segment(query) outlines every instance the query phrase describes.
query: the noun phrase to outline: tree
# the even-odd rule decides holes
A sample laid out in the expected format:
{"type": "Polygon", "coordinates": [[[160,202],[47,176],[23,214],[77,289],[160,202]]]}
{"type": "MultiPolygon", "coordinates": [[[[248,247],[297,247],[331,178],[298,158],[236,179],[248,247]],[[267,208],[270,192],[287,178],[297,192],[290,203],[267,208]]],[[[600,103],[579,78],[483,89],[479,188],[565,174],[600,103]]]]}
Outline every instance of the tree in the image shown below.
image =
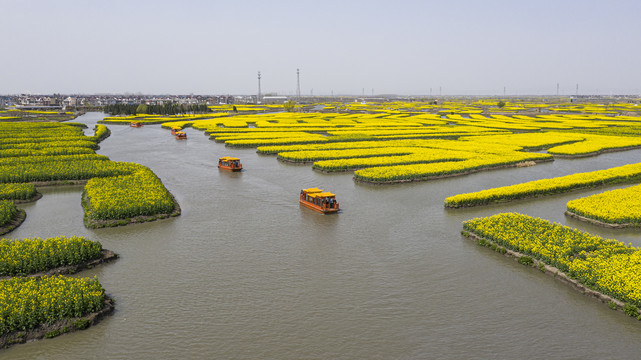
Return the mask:
{"type": "Polygon", "coordinates": [[[507,104],[505,102],[501,100],[501,102],[500,100],[497,104],[497,107],[501,109],[502,108],[507,104]]]}
{"type": "Polygon", "coordinates": [[[290,100],[286,101],[283,106],[284,108],[287,112],[291,112],[294,111],[295,107],[296,107],[296,103],[294,101],[290,100]]]}
{"type": "Polygon", "coordinates": [[[141,104],[137,106],[136,110],[136,114],[147,114],[147,108],[148,108],[146,104],[141,104]]]}

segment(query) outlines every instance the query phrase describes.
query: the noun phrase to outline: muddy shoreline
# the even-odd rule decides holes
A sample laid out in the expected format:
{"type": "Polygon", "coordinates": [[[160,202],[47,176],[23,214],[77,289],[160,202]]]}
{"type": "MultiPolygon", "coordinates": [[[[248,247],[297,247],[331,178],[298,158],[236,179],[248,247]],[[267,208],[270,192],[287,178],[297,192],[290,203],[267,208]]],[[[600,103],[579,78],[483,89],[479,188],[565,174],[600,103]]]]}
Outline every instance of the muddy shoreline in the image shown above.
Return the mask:
{"type": "Polygon", "coordinates": [[[641,227],[641,224],[629,223],[618,224],[612,223],[602,222],[602,221],[580,215],[569,210],[566,210],[565,215],[571,217],[580,221],[586,222],[598,226],[608,228],[618,229],[627,228],[637,228],[641,227]]]}
{"type": "Polygon", "coordinates": [[[0,227],[0,235],[3,235],[8,233],[12,231],[18,227],[23,223],[26,218],[26,213],[23,209],[18,209],[18,213],[10,223],[2,227],[0,227]]]}
{"type": "Polygon", "coordinates": [[[98,324],[104,317],[113,313],[115,302],[109,297],[105,295],[104,305],[102,309],[96,312],[88,314],[82,317],[63,319],[50,324],[40,324],[33,329],[25,331],[17,331],[5,334],[0,337],[0,348],[7,348],[12,345],[19,344],[42,339],[56,337],[63,334],[85,329],[91,326],[98,324]]]}
{"type": "Polygon", "coordinates": [[[73,180],[59,180],[43,181],[39,181],[29,182],[32,184],[37,187],[63,186],[72,186],[85,185],[89,181],[87,180],[75,180],[71,179],[73,180]]]}
{"type": "Polygon", "coordinates": [[[13,200],[15,204],[20,204],[34,202],[42,198],[43,195],[41,193],[37,192],[36,193],[33,197],[32,197],[29,199],[23,199],[13,200]]]}
{"type": "MultiPolygon", "coordinates": [[[[97,265],[109,262],[118,259],[119,255],[110,250],[106,249],[101,249],[101,255],[99,258],[88,260],[76,265],[70,265],[60,266],[49,270],[26,275],[29,277],[46,276],[61,275],[74,274],[83,270],[87,269],[91,269],[97,265]]],[[[12,278],[17,276],[0,276],[0,280],[4,280],[12,278]]]]}

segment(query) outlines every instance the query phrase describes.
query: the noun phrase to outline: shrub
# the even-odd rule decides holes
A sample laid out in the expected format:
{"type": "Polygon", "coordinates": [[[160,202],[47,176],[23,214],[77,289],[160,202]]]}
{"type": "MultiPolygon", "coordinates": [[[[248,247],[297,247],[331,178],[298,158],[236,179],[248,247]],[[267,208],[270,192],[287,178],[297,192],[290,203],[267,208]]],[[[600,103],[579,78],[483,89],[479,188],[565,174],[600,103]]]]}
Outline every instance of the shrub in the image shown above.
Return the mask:
{"type": "Polygon", "coordinates": [[[61,334],[60,330],[56,329],[46,333],[45,336],[45,338],[52,338],[60,335],[61,334]]]}
{"type": "Polygon", "coordinates": [[[626,303],[623,308],[624,313],[629,316],[632,317],[638,317],[639,315],[639,311],[638,307],[632,304],[626,303]]]}
{"type": "Polygon", "coordinates": [[[90,326],[90,321],[87,319],[82,318],[73,322],[72,324],[75,328],[80,330],[85,329],[90,326]]]}
{"type": "Polygon", "coordinates": [[[518,261],[519,263],[527,266],[531,266],[533,264],[533,260],[531,257],[527,256],[523,256],[518,259],[518,261]]]}

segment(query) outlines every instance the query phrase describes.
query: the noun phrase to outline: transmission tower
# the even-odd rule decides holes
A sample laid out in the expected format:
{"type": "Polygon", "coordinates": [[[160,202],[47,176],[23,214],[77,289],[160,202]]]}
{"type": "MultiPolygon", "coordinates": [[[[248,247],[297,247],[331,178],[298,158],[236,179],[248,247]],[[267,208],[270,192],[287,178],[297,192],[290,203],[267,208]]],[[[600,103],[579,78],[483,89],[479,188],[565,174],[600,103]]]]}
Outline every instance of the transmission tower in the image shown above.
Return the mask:
{"type": "Polygon", "coordinates": [[[258,71],[258,89],[257,102],[258,104],[261,103],[261,73],[262,72],[258,71]]]}
{"type": "Polygon", "coordinates": [[[301,100],[300,99],[301,94],[300,89],[300,71],[297,67],[296,73],[297,71],[297,93],[296,91],[297,99],[301,100]]]}

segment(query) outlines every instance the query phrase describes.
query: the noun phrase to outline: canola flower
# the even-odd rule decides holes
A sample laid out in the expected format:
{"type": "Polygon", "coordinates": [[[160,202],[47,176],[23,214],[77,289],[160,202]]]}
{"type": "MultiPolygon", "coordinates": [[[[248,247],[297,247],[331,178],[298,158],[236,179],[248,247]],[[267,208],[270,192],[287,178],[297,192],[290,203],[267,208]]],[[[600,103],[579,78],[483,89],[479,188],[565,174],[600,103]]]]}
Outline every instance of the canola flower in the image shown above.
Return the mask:
{"type": "Polygon", "coordinates": [[[28,157],[35,156],[45,156],[66,155],[89,154],[95,154],[95,152],[92,148],[88,147],[52,147],[54,148],[31,149],[4,149],[0,151],[0,158],[28,157]]]}
{"type": "Polygon", "coordinates": [[[62,236],[60,237],[43,239],[39,238],[16,240],[0,239],[0,276],[7,276],[24,275],[49,270],[57,267],[69,265],[77,265],[85,261],[95,259],[101,256],[102,245],[98,242],[91,241],[82,237],[66,237],[62,236]]]}
{"type": "Polygon", "coordinates": [[[39,150],[46,149],[54,147],[61,147],[65,148],[74,147],[84,147],[92,149],[96,149],[97,145],[96,145],[95,141],[89,140],[56,140],[52,141],[28,142],[0,144],[0,151],[7,149],[20,149],[39,150]]]}
{"type": "Polygon", "coordinates": [[[559,269],[588,287],[637,306],[641,305],[641,250],[612,239],[606,239],[558,224],[516,213],[504,213],[489,217],[472,219],[463,223],[464,230],[490,240],[497,244],[535,258],[559,269]]]}
{"type": "Polygon", "coordinates": [[[574,200],[567,203],[567,210],[578,215],[591,219],[597,220],[609,224],[619,224],[635,226],[641,226],[641,195],[641,184],[627,188],[614,190],[574,200]]]}
{"type": "Polygon", "coordinates": [[[486,205],[495,202],[502,202],[537,196],[548,195],[566,192],[581,188],[601,186],[623,182],[628,182],[641,179],[641,163],[636,163],[608,169],[590,172],[573,174],[561,177],[539,180],[508,186],[484,190],[476,192],[455,195],[445,199],[445,206],[454,208],[458,207],[486,205]]]}
{"type": "Polygon", "coordinates": [[[16,183],[39,181],[68,180],[84,180],[96,177],[102,177],[127,174],[131,172],[130,166],[125,163],[114,162],[106,160],[81,160],[77,161],[50,161],[42,163],[21,163],[14,165],[6,165],[0,166],[0,182],[5,183],[11,182],[16,183]]]}
{"type": "Polygon", "coordinates": [[[0,226],[4,226],[10,223],[15,218],[18,213],[18,209],[13,201],[5,200],[0,200],[0,226]]]}
{"type": "Polygon", "coordinates": [[[332,151],[323,150],[319,151],[311,150],[307,150],[284,152],[278,153],[278,157],[285,160],[294,161],[310,161],[334,159],[339,159],[356,158],[382,156],[394,156],[411,154],[421,149],[406,147],[379,147],[381,148],[332,150],[332,151]]]}
{"type": "Polygon", "coordinates": [[[566,155],[570,156],[585,155],[594,155],[606,150],[613,150],[640,147],[641,145],[641,138],[622,136],[594,135],[589,134],[585,134],[585,141],[576,143],[558,146],[548,149],[548,153],[558,155],[566,155]]]}
{"type": "MultiPolygon", "coordinates": [[[[430,179],[435,177],[459,175],[482,170],[515,165],[521,162],[553,160],[552,154],[563,156],[585,156],[607,150],[621,150],[641,145],[637,138],[624,135],[635,133],[615,130],[641,126],[641,116],[612,116],[597,112],[589,114],[547,114],[531,115],[531,109],[577,110],[593,108],[575,104],[552,104],[511,102],[498,109],[499,99],[485,99],[474,103],[446,102],[438,104],[398,102],[355,104],[329,103],[319,104],[336,112],[296,112],[225,114],[219,118],[175,117],[173,121],[162,123],[165,128],[190,126],[204,131],[213,140],[237,147],[257,147],[260,153],[277,153],[280,158],[295,161],[314,162],[313,168],[328,171],[355,170],[354,177],[359,180],[375,182],[392,182],[430,179]],[[419,147],[404,153],[394,152],[394,147],[419,147]],[[513,113],[509,115],[480,113],[488,109],[513,113]],[[547,154],[527,153],[533,149],[549,149],[547,154]],[[410,141],[436,141],[430,144],[409,144],[410,141]],[[519,111],[529,111],[528,115],[521,115],[519,111]],[[607,131],[603,135],[595,131],[607,131]],[[345,113],[341,111],[350,111],[359,113],[345,113]],[[401,144],[396,141],[408,141],[401,144]],[[450,152],[462,152],[455,155],[450,152]]],[[[621,109],[633,110],[629,105],[621,104],[606,109],[621,109]]],[[[230,111],[233,107],[226,105],[215,109],[230,111]]],[[[262,105],[248,107],[252,109],[271,109],[262,105]]]]}
{"type": "Polygon", "coordinates": [[[44,276],[42,277],[22,277],[0,280],[0,335],[16,331],[24,331],[32,329],[40,324],[51,323],[63,319],[83,316],[90,313],[98,311],[104,307],[105,294],[100,282],[95,278],[70,278],[62,276],[44,276]]]}
{"type": "Polygon", "coordinates": [[[0,199],[5,200],[27,200],[33,198],[37,194],[35,186],[33,184],[13,183],[0,183],[0,199]]]}
{"type": "Polygon", "coordinates": [[[325,171],[341,171],[368,168],[379,166],[422,164],[442,162],[460,162],[475,156],[469,152],[457,151],[451,151],[438,149],[418,148],[413,148],[409,154],[400,154],[395,156],[391,154],[384,155],[353,158],[347,158],[315,161],[312,168],[325,171]]]}
{"type": "Polygon", "coordinates": [[[78,161],[83,160],[109,160],[108,156],[96,154],[92,151],[91,153],[83,154],[75,154],[53,155],[41,155],[23,156],[19,158],[15,157],[0,157],[0,166],[9,166],[14,165],[18,162],[25,164],[56,162],[78,161]]]}
{"type": "Polygon", "coordinates": [[[110,132],[110,131],[106,126],[98,124],[97,126],[96,124],[94,131],[94,135],[91,140],[98,142],[102,141],[105,137],[109,136],[110,132]]]}
{"type": "MultiPolygon", "coordinates": [[[[53,123],[0,123],[0,199],[9,199],[22,200],[32,198],[35,194],[35,187],[29,182],[39,182],[75,180],[96,180],[88,183],[85,189],[90,195],[90,206],[85,208],[87,216],[102,219],[120,219],[142,215],[150,215],[170,213],[175,206],[173,200],[158,178],[149,169],[137,164],[110,161],[106,156],[95,154],[94,148],[99,141],[110,134],[108,128],[103,125],[96,125],[93,136],[84,136],[80,125],[53,123]],[[97,188],[105,186],[103,190],[97,188]]],[[[6,213],[11,215],[9,206],[6,213]]]]}
{"type": "MultiPolygon", "coordinates": [[[[209,134],[210,138],[230,146],[257,147],[260,153],[277,154],[280,159],[295,161],[314,162],[313,168],[328,171],[356,170],[353,176],[358,180],[374,182],[392,182],[429,179],[435,177],[465,174],[469,172],[515,165],[521,162],[553,160],[552,154],[566,153],[578,156],[609,149],[625,149],[641,142],[631,136],[607,136],[577,131],[587,129],[606,129],[641,124],[641,117],[608,117],[592,115],[562,114],[531,116],[518,115],[480,115],[475,108],[457,103],[446,103],[438,106],[442,111],[438,114],[413,113],[415,109],[437,109],[433,105],[400,103],[390,104],[341,104],[336,107],[372,113],[347,114],[335,113],[286,113],[241,115],[225,118],[230,122],[228,127],[221,119],[191,124],[209,134]],[[548,154],[529,153],[523,150],[543,149],[550,148],[548,154]],[[419,147],[399,153],[397,147],[419,147]],[[461,153],[452,156],[444,153],[457,151],[461,153]],[[441,154],[435,155],[435,149],[441,150],[441,154]],[[243,123],[255,125],[243,127],[243,123]]],[[[541,104],[516,104],[511,108],[515,111],[549,107],[541,104]]],[[[479,106],[488,106],[480,101],[479,106]]]]}
{"type": "Polygon", "coordinates": [[[133,171],[128,174],[114,177],[96,178],[89,180],[84,190],[88,199],[85,205],[85,212],[87,217],[97,220],[107,220],[131,218],[137,216],[146,216],[158,214],[169,214],[174,210],[175,206],[173,199],[158,177],[146,167],[139,165],[129,164],[133,171]]]}
{"type": "Polygon", "coordinates": [[[384,166],[368,168],[354,171],[354,177],[358,180],[372,182],[392,182],[408,180],[422,180],[445,176],[453,176],[475,171],[483,170],[503,166],[513,166],[522,162],[547,160],[551,156],[546,154],[513,152],[515,153],[498,155],[487,154],[462,161],[454,161],[392,166],[384,166]]]}

